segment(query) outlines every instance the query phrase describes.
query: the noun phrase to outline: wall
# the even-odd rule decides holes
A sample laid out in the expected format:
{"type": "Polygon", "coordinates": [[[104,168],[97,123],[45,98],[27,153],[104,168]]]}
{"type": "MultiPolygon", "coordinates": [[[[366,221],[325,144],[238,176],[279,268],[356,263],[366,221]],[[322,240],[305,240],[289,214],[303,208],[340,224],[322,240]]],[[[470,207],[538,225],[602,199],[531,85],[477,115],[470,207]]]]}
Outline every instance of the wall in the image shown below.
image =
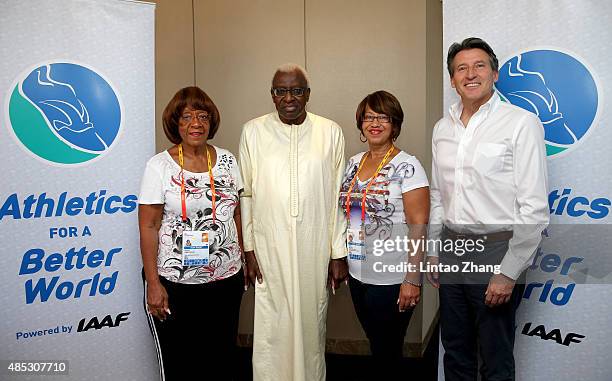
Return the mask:
{"type": "MultiPolygon", "coordinates": [[[[360,142],[354,119],[355,109],[363,96],[383,88],[398,97],[404,110],[405,119],[397,146],[418,157],[429,172],[431,160],[430,144],[432,124],[441,117],[442,49],[441,5],[439,0],[383,0],[375,3],[363,0],[231,0],[158,0],[157,5],[156,42],[156,66],[157,147],[159,151],[170,147],[164,136],[159,118],[164,107],[176,90],[187,85],[195,84],[206,90],[219,108],[223,120],[213,143],[236,153],[242,124],[248,120],[274,110],[269,93],[270,81],[276,67],[284,62],[294,62],[305,66],[310,75],[312,91],[308,110],[330,118],[342,125],[345,134],[347,158],[367,148],[360,142]]],[[[328,350],[340,353],[367,353],[367,342],[354,313],[348,290],[345,286],[330,302],[328,318],[328,350]]],[[[406,350],[411,355],[421,355],[437,313],[437,293],[428,287],[423,290],[425,298],[414,313],[406,338],[406,350]]],[[[243,300],[240,329],[242,343],[248,345],[251,339],[253,294],[251,289],[243,300]]]]}
{"type": "Polygon", "coordinates": [[[161,120],[161,115],[166,105],[177,90],[183,87],[195,84],[194,55],[193,22],[192,0],[163,0],[156,2],[155,42],[156,98],[155,108],[156,112],[156,146],[158,152],[169,148],[171,144],[164,135],[161,120]]]}

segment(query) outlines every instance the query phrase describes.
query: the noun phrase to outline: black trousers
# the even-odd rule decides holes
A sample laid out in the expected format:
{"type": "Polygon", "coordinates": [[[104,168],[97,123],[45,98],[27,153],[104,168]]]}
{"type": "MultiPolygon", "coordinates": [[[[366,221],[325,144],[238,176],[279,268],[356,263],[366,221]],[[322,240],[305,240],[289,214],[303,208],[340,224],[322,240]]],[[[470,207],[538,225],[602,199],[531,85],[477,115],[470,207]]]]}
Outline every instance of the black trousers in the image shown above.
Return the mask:
{"type": "MultiPolygon", "coordinates": [[[[515,366],[513,353],[516,323],[515,322],[515,313],[520,303],[525,287],[523,279],[516,283],[510,301],[500,306],[492,307],[485,305],[485,294],[491,274],[454,274],[441,273],[440,278],[440,319],[441,337],[444,348],[444,372],[446,381],[466,380],[473,381],[477,380],[478,364],[478,352],[481,358],[480,374],[483,381],[515,380],[515,366]]],[[[489,256],[485,259],[472,257],[468,254],[461,257],[458,263],[474,260],[475,263],[500,263],[508,247],[508,241],[486,244],[484,252],[478,255],[489,256]]],[[[452,259],[450,261],[441,254],[441,263],[454,263],[452,259]]]]}
{"type": "Polygon", "coordinates": [[[205,284],[190,285],[171,282],[162,277],[160,279],[168,294],[169,307],[171,314],[162,322],[148,314],[149,322],[155,342],[163,380],[234,380],[236,373],[236,344],[239,314],[242,295],[244,290],[242,270],[226,279],[205,284]]]}
{"type": "Polygon", "coordinates": [[[414,309],[410,308],[403,312],[399,312],[397,301],[400,289],[400,284],[392,285],[374,285],[363,283],[351,276],[349,280],[351,295],[357,316],[363,328],[370,343],[373,362],[370,373],[370,379],[390,379],[388,374],[403,374],[399,371],[402,367],[403,349],[404,339],[409,322],[414,309]],[[389,373],[390,369],[394,371],[389,373]]]}

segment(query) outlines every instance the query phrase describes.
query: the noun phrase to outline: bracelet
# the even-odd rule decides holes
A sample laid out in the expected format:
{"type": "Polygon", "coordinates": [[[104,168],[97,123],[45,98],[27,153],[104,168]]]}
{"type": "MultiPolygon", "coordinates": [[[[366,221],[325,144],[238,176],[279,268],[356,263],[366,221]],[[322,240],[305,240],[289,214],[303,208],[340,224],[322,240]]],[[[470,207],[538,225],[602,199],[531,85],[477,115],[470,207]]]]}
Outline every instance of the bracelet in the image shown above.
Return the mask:
{"type": "Polygon", "coordinates": [[[418,287],[422,287],[422,283],[419,283],[413,282],[407,279],[404,279],[402,282],[402,284],[412,285],[418,287]]]}

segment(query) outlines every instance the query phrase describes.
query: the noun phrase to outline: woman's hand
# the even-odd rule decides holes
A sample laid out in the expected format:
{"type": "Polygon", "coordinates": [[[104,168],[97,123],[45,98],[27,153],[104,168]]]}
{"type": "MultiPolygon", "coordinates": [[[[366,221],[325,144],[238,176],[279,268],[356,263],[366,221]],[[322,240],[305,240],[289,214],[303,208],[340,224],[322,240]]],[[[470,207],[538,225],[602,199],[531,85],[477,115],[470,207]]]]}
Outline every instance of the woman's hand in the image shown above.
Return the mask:
{"type": "Polygon", "coordinates": [[[346,257],[342,258],[336,259],[331,259],[328,265],[328,286],[331,290],[335,296],[335,290],[340,287],[342,282],[348,282],[348,266],[346,261],[346,257]]]}
{"type": "Polygon", "coordinates": [[[147,282],[147,308],[150,314],[159,320],[164,321],[171,313],[168,302],[168,296],[167,292],[164,287],[160,282],[153,282],[151,283],[147,282]]]}
{"type": "Polygon", "coordinates": [[[422,187],[403,193],[402,196],[403,205],[406,220],[409,225],[409,237],[411,241],[419,243],[414,249],[414,251],[408,253],[408,262],[415,268],[420,269],[416,272],[408,272],[404,281],[401,285],[398,301],[399,312],[403,312],[409,308],[415,307],[420,302],[421,284],[421,278],[420,270],[424,255],[422,243],[426,242],[427,236],[427,225],[429,217],[430,202],[429,187],[422,187]]]}
{"type": "Polygon", "coordinates": [[[263,277],[258,264],[254,251],[248,251],[244,253],[246,260],[246,273],[248,274],[247,287],[249,283],[255,285],[256,280],[260,285],[263,281],[263,277]]]}
{"type": "Polygon", "coordinates": [[[164,204],[140,204],[138,211],[140,240],[140,244],[144,274],[147,281],[147,311],[156,318],[162,321],[170,314],[167,292],[160,282],[157,267],[158,243],[158,234],[161,224],[164,204]]]}
{"type": "Polygon", "coordinates": [[[417,286],[410,284],[402,283],[400,289],[399,297],[398,300],[399,312],[404,312],[407,308],[412,308],[418,304],[420,300],[420,294],[421,288],[417,286]]]}

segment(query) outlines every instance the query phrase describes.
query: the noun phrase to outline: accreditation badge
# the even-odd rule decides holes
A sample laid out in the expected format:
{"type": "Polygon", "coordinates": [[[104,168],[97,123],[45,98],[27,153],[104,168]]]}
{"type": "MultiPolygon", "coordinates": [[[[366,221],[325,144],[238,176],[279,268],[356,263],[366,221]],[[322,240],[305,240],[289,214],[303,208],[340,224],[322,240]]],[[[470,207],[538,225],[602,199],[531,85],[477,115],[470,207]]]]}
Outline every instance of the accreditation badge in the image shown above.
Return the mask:
{"type": "Polygon", "coordinates": [[[348,256],[349,260],[365,261],[365,242],[364,233],[362,229],[347,228],[347,244],[348,256]]]}
{"type": "Polygon", "coordinates": [[[206,231],[183,231],[182,248],[182,266],[206,266],[209,264],[210,250],[210,242],[212,242],[212,232],[206,231]]]}

